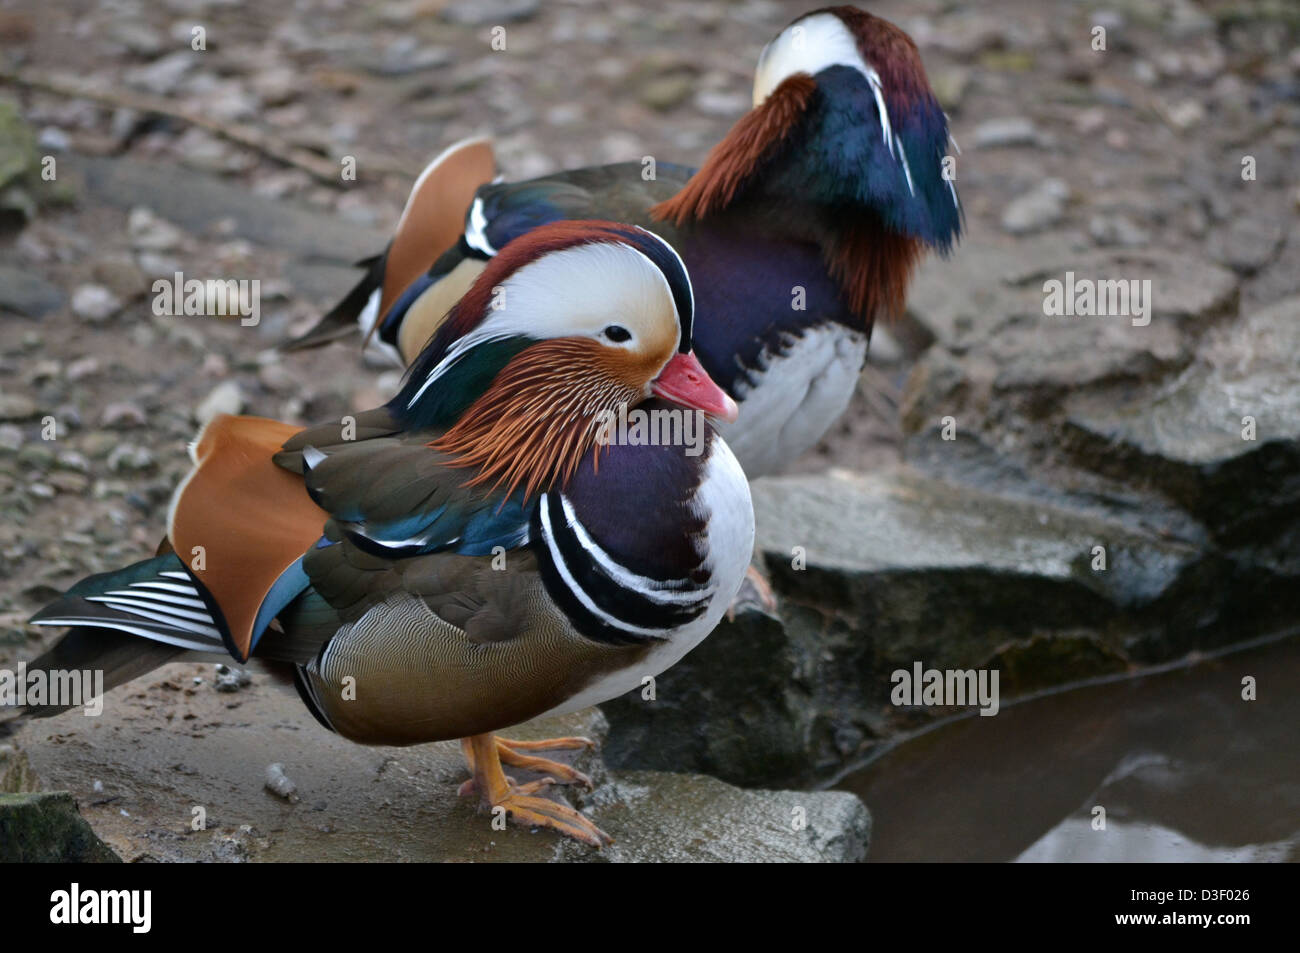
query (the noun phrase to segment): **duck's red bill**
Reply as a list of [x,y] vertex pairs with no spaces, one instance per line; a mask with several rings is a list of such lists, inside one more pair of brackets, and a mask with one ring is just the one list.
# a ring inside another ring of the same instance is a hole
[[682,406],[698,410],[727,422],[734,422],[738,416],[738,408],[734,400],[712,380],[692,352],[675,354],[651,385],[652,392],[657,396]]

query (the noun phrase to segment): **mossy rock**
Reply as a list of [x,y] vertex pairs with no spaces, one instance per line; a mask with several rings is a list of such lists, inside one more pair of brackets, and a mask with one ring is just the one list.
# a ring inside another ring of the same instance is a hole
[[0,794],[0,863],[48,863],[67,862],[90,863],[118,863],[122,860],[101,841],[80,814],[73,798],[69,792],[37,792],[39,793]]

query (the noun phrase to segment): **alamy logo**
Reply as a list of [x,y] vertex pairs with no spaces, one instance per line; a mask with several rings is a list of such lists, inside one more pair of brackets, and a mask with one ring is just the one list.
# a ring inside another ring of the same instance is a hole
[[981,716],[995,716],[999,709],[999,670],[949,670],[925,669],[920,661],[914,663],[911,671],[904,669],[895,670],[891,675],[891,702],[895,705],[958,707],[979,704]]
[[51,895],[50,922],[61,925],[90,924],[131,924],[134,933],[148,933],[151,928],[151,890],[81,890],[78,883],[73,882],[68,890],[56,890]]
[[154,296],[151,307],[156,316],[191,316],[240,317],[241,326],[256,326],[260,321],[260,279],[186,279],[182,272],[175,272],[171,280],[161,278],[154,281],[152,287]]
[[97,716],[103,713],[104,674],[102,670],[27,670],[25,663],[19,663],[17,670],[0,669],[0,706],[38,706],[83,707],[87,716]]
[[678,408],[629,409],[626,403],[620,403],[616,410],[603,410],[596,415],[596,443],[602,447],[613,444],[637,446],[686,446],[685,455],[694,457],[702,454],[708,435],[708,425],[704,414],[697,410]]
[[1145,327],[1150,323],[1152,308],[1152,281],[1148,279],[1076,279],[1074,271],[1066,271],[1065,280],[1051,279],[1043,284],[1044,295],[1043,312],[1046,316],[1075,316],[1092,317],[1121,316],[1130,317],[1133,327]]

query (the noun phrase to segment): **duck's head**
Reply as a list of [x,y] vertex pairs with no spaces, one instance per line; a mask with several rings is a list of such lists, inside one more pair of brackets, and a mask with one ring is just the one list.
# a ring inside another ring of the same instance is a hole
[[389,406],[408,429],[446,429],[433,445],[480,471],[473,481],[534,491],[570,476],[591,448],[600,422],[623,406],[630,408],[654,396],[719,419],[735,420],[736,403],[711,380],[691,351],[694,299],[688,275],[675,250],[651,232],[632,226],[594,221],[566,221],[540,226],[501,249],[451,312],[413,367],[402,389]]
[[789,24],[761,51],[753,87],[753,108],[715,149],[686,189],[654,211],[679,223],[704,218],[751,194],[769,203],[786,197],[843,214],[856,210],[878,218],[882,226],[896,234],[945,251],[960,232],[960,212],[952,175],[945,175],[943,161],[949,149],[947,119],[929,85],[918,49],[906,33],[891,23],[849,5],[811,11]]

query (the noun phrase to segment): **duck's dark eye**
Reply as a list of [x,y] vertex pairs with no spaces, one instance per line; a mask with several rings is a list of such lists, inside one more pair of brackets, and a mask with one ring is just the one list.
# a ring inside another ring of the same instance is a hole
[[624,327],[617,325],[610,325],[604,329],[603,335],[612,342],[619,343],[627,341],[631,338],[630,332]]

